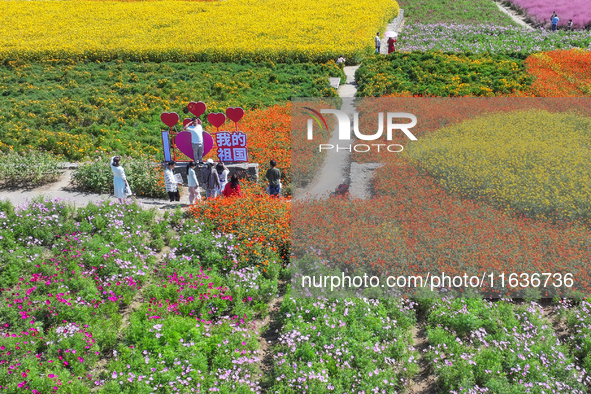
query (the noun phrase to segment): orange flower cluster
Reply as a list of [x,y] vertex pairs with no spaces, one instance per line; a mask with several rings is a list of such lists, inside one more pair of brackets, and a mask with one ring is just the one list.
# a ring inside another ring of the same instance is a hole
[[[245,111],[244,119],[241,119],[238,125],[238,130],[247,134],[248,146],[249,162],[259,163],[260,166],[259,171],[263,175],[269,167],[269,161],[272,159],[276,160],[282,173],[284,184],[290,183],[291,177],[291,172],[289,168],[291,160],[291,103],[281,104],[264,109],[249,111]],[[217,157],[216,152],[217,146],[214,139],[214,147],[207,157]],[[213,136],[216,131],[215,127],[211,127],[206,130]],[[230,123],[225,127],[229,131],[233,131],[232,127]]]
[[536,78],[529,91],[535,96],[546,97],[570,97],[591,96],[591,52],[580,49],[573,49],[571,50],[561,50],[537,53],[528,57],[525,62],[527,71]]
[[289,257],[290,243],[291,201],[287,199],[270,197],[262,192],[261,188],[255,184],[243,181],[240,186],[244,197],[232,198],[218,198],[193,205],[189,210],[190,214],[197,220],[212,223],[217,231],[233,234],[238,237],[243,260],[250,264],[261,264],[266,265],[272,263],[271,259],[278,256],[286,262]]

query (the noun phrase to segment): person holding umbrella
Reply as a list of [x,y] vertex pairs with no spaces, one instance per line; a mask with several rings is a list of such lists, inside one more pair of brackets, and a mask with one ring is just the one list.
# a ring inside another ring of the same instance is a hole
[[394,44],[397,40],[397,33],[395,32],[390,32],[390,31],[385,33],[385,36],[388,37],[388,42],[387,40],[388,48],[388,54],[389,54],[395,51],[395,47]]

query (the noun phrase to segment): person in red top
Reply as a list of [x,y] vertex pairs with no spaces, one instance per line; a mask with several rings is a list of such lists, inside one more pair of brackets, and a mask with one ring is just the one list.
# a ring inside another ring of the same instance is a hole
[[338,185],[334,192],[330,193],[331,198],[332,197],[348,197],[350,182],[350,178],[346,178],[343,182],[343,183]]
[[225,197],[242,197],[240,186],[238,178],[236,174],[233,174],[229,183],[227,183],[223,191],[224,198]]
[[396,38],[390,37],[387,42],[388,44],[388,54],[394,52],[395,50],[394,43],[398,40],[394,39]]

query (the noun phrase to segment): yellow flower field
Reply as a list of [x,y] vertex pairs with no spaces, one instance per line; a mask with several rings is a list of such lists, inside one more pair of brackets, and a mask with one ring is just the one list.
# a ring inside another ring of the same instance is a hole
[[325,61],[337,58],[341,53],[350,58],[357,57],[372,49],[375,32],[383,28],[400,11],[397,3],[391,0],[342,0],[337,8],[332,0],[228,0],[220,2],[166,1],[127,2],[73,1],[0,1],[0,60],[20,60],[72,59],[107,60],[120,58],[137,61],[145,60],[162,61],[239,61],[246,58],[255,61],[274,60]]
[[590,118],[568,113],[552,113],[540,110],[530,110],[482,117],[440,130],[420,139],[410,147],[407,153],[440,182],[447,191],[472,198],[482,197],[504,208],[513,208],[532,217],[543,218],[591,219],[591,170],[589,163],[588,150],[591,145],[591,122]]

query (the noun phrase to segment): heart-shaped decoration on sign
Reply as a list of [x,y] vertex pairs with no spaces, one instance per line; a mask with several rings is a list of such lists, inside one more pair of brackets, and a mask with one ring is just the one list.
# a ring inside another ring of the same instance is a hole
[[[175,136],[175,144],[178,149],[185,155],[195,161],[191,140],[191,132],[184,131]],[[208,133],[204,131],[202,135],[203,135],[203,156],[205,156],[212,150],[213,146],[213,140],[212,136]]]
[[211,124],[217,128],[218,128],[224,124],[226,120],[226,116],[222,113],[210,113],[207,118],[210,124]]
[[230,107],[231,108],[227,108],[226,113],[227,117],[231,120],[236,123],[244,116],[244,112],[243,108],[239,107],[234,108]]
[[172,127],[176,125],[180,119],[178,114],[173,112],[174,113],[166,113],[166,112],[161,114],[161,118],[162,122],[166,124],[167,126]]
[[183,121],[183,126],[186,127],[190,122],[191,124],[192,120],[191,118],[185,118]]
[[190,102],[187,106],[188,110],[196,117],[198,117],[202,115],[206,110],[206,108],[207,108],[205,103],[200,101],[201,102]]

